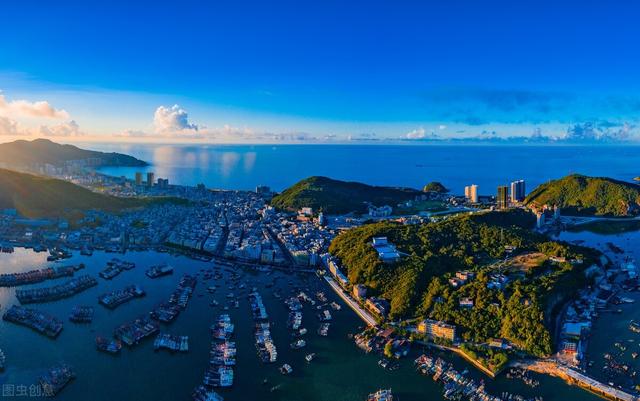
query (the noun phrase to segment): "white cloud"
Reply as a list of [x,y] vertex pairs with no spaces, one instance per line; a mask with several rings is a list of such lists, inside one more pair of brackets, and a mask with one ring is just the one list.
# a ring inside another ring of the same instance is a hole
[[40,137],[44,136],[51,137],[59,137],[82,136],[86,135],[86,133],[82,131],[77,123],[73,120],[54,125],[41,125],[37,127],[29,127],[7,117],[0,116],[0,136],[25,136]]
[[129,129],[123,131],[119,133],[114,134],[115,137],[132,138],[142,138],[150,136],[147,132],[139,130],[133,130]]
[[81,131],[79,126],[73,119],[71,121],[52,126],[47,126],[43,125],[37,128],[34,134],[40,136],[68,137],[71,136],[82,136],[86,134]]
[[406,138],[409,139],[420,139],[425,138],[426,132],[424,128],[420,126],[420,128],[412,130],[406,134]]
[[0,116],[0,135],[5,136],[15,136],[22,135],[20,134],[17,122],[6,117]]
[[154,125],[156,133],[164,134],[185,133],[195,133],[192,131],[198,131],[199,129],[198,125],[189,122],[187,111],[183,109],[177,104],[171,107],[159,106],[154,113]]
[[14,118],[25,117],[50,118],[57,119],[69,119],[69,114],[64,110],[60,109],[56,109],[46,101],[42,101],[30,102],[26,100],[17,100],[7,101],[4,95],[0,95],[0,115]]

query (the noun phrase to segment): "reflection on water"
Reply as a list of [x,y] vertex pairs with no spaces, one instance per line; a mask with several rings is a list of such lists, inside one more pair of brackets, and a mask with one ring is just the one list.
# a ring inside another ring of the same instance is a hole
[[243,158],[244,162],[244,169],[245,173],[249,173],[252,172],[256,161],[257,156],[257,152],[249,152],[245,154]]
[[221,157],[222,161],[221,170],[223,177],[229,177],[234,170],[240,158],[239,154],[235,152],[224,152]]
[[167,178],[174,183],[189,185],[205,183],[208,187],[251,190],[257,185],[268,185],[277,190],[281,190],[306,177],[318,175],[379,185],[404,186],[420,188],[429,181],[438,180],[458,194],[472,182],[478,184],[482,194],[493,194],[496,187],[517,179],[525,179],[529,190],[548,180],[576,172],[588,175],[605,176],[628,181],[637,175],[637,166],[640,162],[640,154],[635,147],[606,146],[600,147],[556,146],[398,146],[386,145],[374,146],[352,145],[210,145],[98,144],[85,144],[85,148],[126,153],[151,163],[150,167],[144,169],[126,168],[104,168],[105,173],[133,178],[136,170],[155,172],[157,177]]

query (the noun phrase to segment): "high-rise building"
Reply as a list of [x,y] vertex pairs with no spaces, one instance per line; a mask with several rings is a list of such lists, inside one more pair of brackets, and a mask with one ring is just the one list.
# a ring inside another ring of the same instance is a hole
[[140,172],[136,172],[135,175],[135,182],[138,186],[142,185],[142,173]]
[[168,179],[158,178],[157,181],[157,187],[161,189],[167,189],[169,185],[169,181]]
[[472,203],[477,203],[478,201],[478,186],[475,184],[471,184],[473,185],[467,186],[465,188],[465,198],[469,200]]
[[523,180],[519,180],[517,181],[511,182],[510,188],[511,190],[511,201],[515,203],[516,202],[520,202],[524,200],[526,196],[525,185],[525,181]]
[[148,172],[147,175],[147,186],[151,187],[152,185],[153,187],[154,179],[154,173],[152,172]]
[[258,185],[257,187],[256,185],[256,193],[259,195],[270,193],[271,191],[269,186],[262,185]]
[[500,209],[504,209],[508,207],[509,206],[508,187],[506,186],[498,186],[497,193],[497,208]]

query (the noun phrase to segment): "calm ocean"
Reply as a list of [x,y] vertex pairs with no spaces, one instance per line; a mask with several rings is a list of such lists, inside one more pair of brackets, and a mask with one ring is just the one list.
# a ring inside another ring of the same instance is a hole
[[517,179],[526,179],[528,191],[545,181],[573,173],[610,177],[629,181],[640,174],[640,146],[551,146],[423,145],[162,145],[140,144],[92,144],[80,145],[90,149],[120,152],[132,155],[152,164],[146,169],[122,168],[106,168],[101,171],[109,174],[133,178],[136,171],[154,171],[157,177],[168,177],[172,183],[192,185],[203,183],[212,188],[252,190],[259,184],[268,185],[275,190],[281,190],[308,176],[321,175],[339,179],[359,181],[377,185],[420,187],[432,180],[439,181],[456,193],[462,193],[464,186],[474,183],[480,185],[480,194],[493,194],[498,186]]

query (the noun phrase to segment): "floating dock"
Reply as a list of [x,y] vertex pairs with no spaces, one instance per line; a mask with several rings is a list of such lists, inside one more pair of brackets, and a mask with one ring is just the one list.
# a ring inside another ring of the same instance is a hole
[[57,279],[57,278],[73,276],[75,271],[78,270],[75,266],[58,266],[37,270],[33,270],[26,272],[4,274],[0,275],[0,287],[14,287],[24,285],[39,283],[48,280]]
[[21,290],[16,290],[16,297],[21,304],[38,303],[48,302],[66,298],[72,296],[96,285],[98,285],[96,279],[90,276],[87,275],[72,279],[62,284],[50,287]]
[[43,395],[48,397],[52,397],[56,395],[72,380],[76,377],[75,373],[71,367],[65,364],[60,364],[49,369],[48,372],[39,378],[39,383],[42,389]]
[[57,337],[63,329],[63,322],[60,320],[44,312],[26,308],[21,306],[13,305],[3,316],[3,320],[7,321],[27,327],[39,333],[47,336],[51,338]]
[[159,334],[154,342],[154,349],[157,350],[164,348],[175,352],[188,352],[189,348],[188,342],[189,338],[188,336],[177,336],[169,334]]
[[112,292],[104,294],[99,297],[99,303],[110,309],[114,309],[119,306],[136,298],[143,297],[146,295],[145,291],[137,285],[132,285],[124,288],[124,289],[112,291]]

